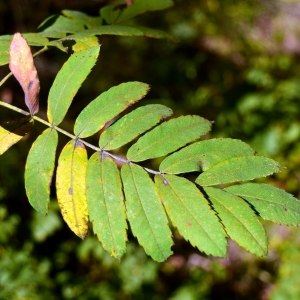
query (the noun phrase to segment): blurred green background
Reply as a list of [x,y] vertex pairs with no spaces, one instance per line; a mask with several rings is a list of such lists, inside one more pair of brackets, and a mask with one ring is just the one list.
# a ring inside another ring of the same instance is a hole
[[[119,83],[133,80],[149,83],[153,89],[141,103],[163,103],[175,110],[175,115],[196,114],[215,122],[209,137],[228,137],[240,139],[249,143],[259,154],[269,156],[287,167],[278,174],[263,181],[284,189],[299,198],[300,156],[300,1],[292,0],[222,0],[175,0],[175,6],[167,10],[144,14],[129,22],[165,30],[175,36],[179,42],[175,43],[155,39],[103,36],[99,40],[102,45],[98,63],[76,96],[62,127],[72,132],[74,120],[83,107],[102,92]],[[79,240],[63,222],[56,202],[54,189],[49,215],[45,218],[31,209],[25,194],[23,179],[26,157],[32,143],[44,127],[38,123],[34,131],[0,157],[0,299],[158,299],[188,300],[201,299],[251,299],[300,300],[300,229],[264,222],[269,238],[269,255],[264,258],[256,258],[231,242],[227,259],[219,259],[205,256],[187,243],[174,231],[174,255],[161,265],[148,258],[129,232],[127,254],[119,261],[106,254],[91,232],[84,241]],[[110,2],[99,0],[1,0],[0,5],[0,34],[12,34],[16,32],[34,32],[39,24],[47,17],[64,9],[81,10],[94,16],[98,15],[100,8]],[[56,74],[68,56],[54,48],[35,59],[41,82],[41,110],[38,116],[45,117],[47,94]],[[0,90],[0,99],[25,109],[22,90],[12,77]],[[0,121],[13,118],[16,114],[0,106]],[[6,65],[0,68],[0,80],[10,71]],[[67,140],[64,136],[60,136],[59,152]]]

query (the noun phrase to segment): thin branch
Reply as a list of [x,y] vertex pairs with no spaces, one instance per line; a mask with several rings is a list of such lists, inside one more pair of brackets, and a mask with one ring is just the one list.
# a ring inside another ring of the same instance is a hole
[[[117,161],[121,162],[125,164],[132,163],[131,161],[117,156],[112,154],[81,139],[79,137],[72,134],[36,116],[32,116],[32,120],[33,119],[49,127],[54,129],[59,132],[73,139],[81,142],[89,148],[90,148],[98,152],[102,152],[103,154],[107,155]],[[29,112],[25,111],[5,102],[1,101],[0,100],[0,105],[27,116],[31,115],[30,114]],[[144,167],[142,168],[149,173],[151,173],[157,175],[157,174],[161,175],[163,173]]]

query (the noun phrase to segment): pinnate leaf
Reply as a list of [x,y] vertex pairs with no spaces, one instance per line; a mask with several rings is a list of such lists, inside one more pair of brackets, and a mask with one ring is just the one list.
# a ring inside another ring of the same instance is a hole
[[121,168],[121,173],[126,199],[126,203],[127,216],[133,233],[137,238],[140,245],[144,247],[145,252],[155,260],[161,262],[167,259],[172,253],[170,249],[173,243],[171,237],[171,232],[168,226],[168,221],[158,195],[154,184],[146,172],[142,167],[132,164],[128,165],[126,164]]
[[209,205],[208,202],[194,184],[187,179],[178,177],[174,175],[166,175],[163,177],[159,175],[155,175],[155,182],[168,215],[172,221],[173,225],[177,227],[180,234],[194,246],[196,246],[199,250],[212,255],[222,257],[226,257],[227,246],[226,235],[221,224]]
[[217,188],[208,187],[204,189],[208,196],[214,208],[222,222],[229,237],[250,252],[259,256],[263,256],[267,254],[268,248],[267,237],[264,229],[254,212],[244,200],[234,195]]
[[65,116],[70,105],[75,95],[80,87],[82,83],[90,72],[92,68],[95,64],[100,50],[100,46],[96,46],[83,51],[72,54],[57,75],[51,88],[49,93],[48,102],[48,109],[47,113],[50,123],[57,125],[62,121]]
[[102,128],[103,128],[106,123],[115,117],[121,112],[125,110],[125,109],[144,97],[147,93],[149,89],[149,85],[139,82],[127,82],[111,88],[107,91],[103,93],[93,101],[81,112],[76,120],[74,130],[76,136],[80,136],[81,138],[91,136]]
[[58,202],[64,219],[72,231],[81,238],[84,239],[87,233],[88,227],[88,211],[86,195],[86,169],[88,160],[86,151],[84,145],[80,142],[70,141],[63,149],[59,158],[56,179],[56,186]]
[[244,184],[231,186],[225,189],[226,191],[239,196],[249,202],[253,207],[259,214],[263,219],[272,221],[277,223],[282,224],[297,226],[300,224],[300,201],[288,193],[283,190],[267,184],[251,183],[246,183]]
[[126,242],[127,238],[126,233],[127,228],[125,210],[123,199],[122,186],[119,171],[114,161],[107,157],[102,159],[101,158],[101,154],[95,153],[89,160],[87,168],[87,196],[89,215],[90,220],[93,225],[93,230],[102,244],[104,249],[109,252],[111,256],[118,258],[126,251]]
[[261,177],[267,176],[279,171],[280,164],[273,160],[265,157],[257,156],[245,156],[241,157],[236,157],[222,162],[218,164],[204,172],[196,179],[196,183],[203,186],[207,186],[221,184],[250,180]]
[[26,193],[29,201],[33,208],[44,215],[47,214],[50,200],[50,186],[54,169],[55,156],[58,140],[58,136],[56,130],[48,128],[41,134],[33,144],[29,152],[27,159],[25,170],[25,183]]
[[234,157],[243,156],[254,155],[255,151],[248,145],[242,141],[228,138],[220,138],[218,139],[212,139],[198,142],[188,146],[169,156],[162,162],[159,168],[161,172],[174,174],[205,170],[206,170],[223,161]]
[[33,126],[33,120],[29,117],[22,117],[24,118],[19,118],[5,123],[0,125],[0,155],[1,155],[12,146],[22,139],[32,128]]
[[144,132],[150,129],[162,120],[172,115],[172,110],[165,106],[158,104],[152,104],[141,107],[127,114],[111,126],[109,127],[101,134],[99,144],[102,149],[110,150],[118,148],[133,140],[135,138]]
[[34,65],[33,58],[30,48],[25,40],[20,33],[16,33],[13,38],[10,47],[10,60],[9,67],[13,74],[20,84],[24,92],[26,105],[32,115],[38,112],[39,108],[39,96],[40,86],[37,71]]
[[160,157],[170,153],[198,139],[209,131],[211,127],[210,122],[198,116],[189,116],[182,116],[163,123],[141,137],[135,144],[130,147],[127,154],[127,158],[132,161],[142,161],[147,159]]

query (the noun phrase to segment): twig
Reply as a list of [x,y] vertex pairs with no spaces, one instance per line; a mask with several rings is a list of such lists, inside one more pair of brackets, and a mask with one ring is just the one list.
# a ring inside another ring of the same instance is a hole
[[[49,127],[54,129],[59,132],[73,139],[81,142],[89,148],[107,155],[117,161],[127,164],[132,163],[131,161],[117,156],[110,153],[85,141],[78,137],[56,126],[36,116],[34,116],[31,118]],[[0,100],[0,105],[27,116],[30,116],[30,113],[14,106],[5,102],[1,101]],[[149,173],[157,175],[158,174],[162,175],[162,172],[157,171],[144,167],[142,168]]]

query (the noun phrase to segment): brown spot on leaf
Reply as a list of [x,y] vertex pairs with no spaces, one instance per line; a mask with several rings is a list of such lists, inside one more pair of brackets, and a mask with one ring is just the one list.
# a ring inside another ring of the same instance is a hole
[[188,226],[192,226],[191,222],[188,221],[187,224]]
[[69,195],[73,195],[73,191],[71,186],[68,191]]

